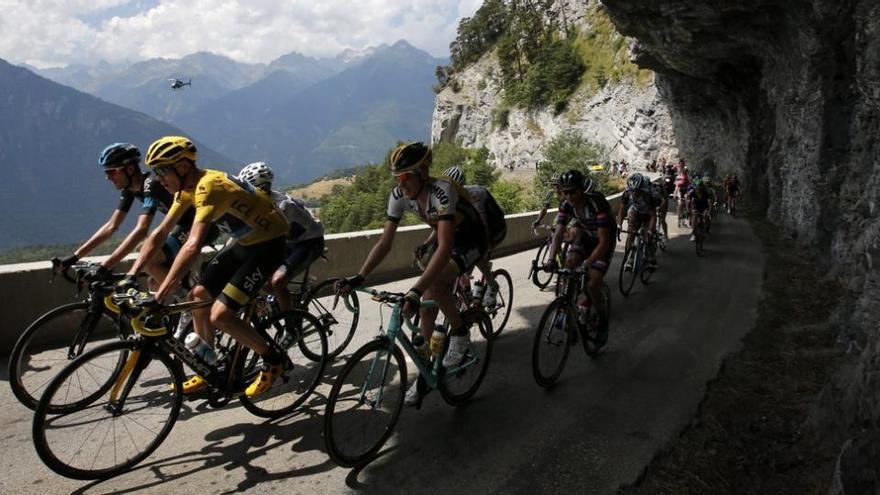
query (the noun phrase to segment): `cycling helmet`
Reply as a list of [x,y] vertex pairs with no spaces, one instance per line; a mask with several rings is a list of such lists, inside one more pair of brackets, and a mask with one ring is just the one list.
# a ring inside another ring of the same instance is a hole
[[170,166],[183,159],[188,159],[194,163],[197,159],[197,151],[195,146],[188,138],[180,136],[165,136],[152,143],[148,149],[145,160],[147,167],[152,169],[166,167]]
[[124,166],[132,163],[138,166],[141,155],[137,147],[129,143],[115,143],[105,147],[99,156],[98,163],[101,168],[114,168]]
[[462,170],[458,166],[454,166],[445,170],[442,175],[451,179],[461,185],[465,185],[465,176]]
[[554,172],[551,176],[550,181],[550,185],[553,186],[558,186],[560,182],[560,173],[556,172]]
[[698,177],[693,180],[693,187],[696,188],[700,188],[703,184],[703,179],[699,177]]
[[643,188],[648,181],[646,179],[642,174],[638,173],[634,173],[628,178],[627,183],[627,188],[631,190],[637,190]]
[[390,168],[393,174],[398,174],[410,171],[414,171],[430,165],[432,157],[431,150],[421,142],[411,142],[413,143],[402,144],[396,147],[391,153],[389,160]]
[[595,187],[595,182],[588,176],[584,179],[583,186],[584,193],[588,194],[594,191]]
[[249,183],[258,188],[268,191],[271,187],[272,182],[274,178],[274,174],[271,168],[264,162],[255,162],[245,166],[239,173],[238,178]]
[[559,182],[559,186],[562,188],[583,187],[585,179],[583,173],[575,169],[570,169],[560,175]]

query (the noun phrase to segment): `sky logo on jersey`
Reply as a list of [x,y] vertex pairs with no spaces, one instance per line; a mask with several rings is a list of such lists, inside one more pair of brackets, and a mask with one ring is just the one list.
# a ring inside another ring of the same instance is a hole
[[255,290],[259,285],[263,281],[264,277],[261,270],[257,267],[254,272],[244,278],[243,287],[247,292],[251,292]]

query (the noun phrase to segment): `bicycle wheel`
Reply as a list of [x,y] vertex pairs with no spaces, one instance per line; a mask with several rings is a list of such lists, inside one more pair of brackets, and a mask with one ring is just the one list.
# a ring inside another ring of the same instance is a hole
[[[93,347],[97,342],[109,339],[114,340],[124,334],[114,318],[104,311],[98,313],[90,311],[91,303],[84,301],[61,306],[46,313],[33,322],[18,339],[11,352],[8,369],[11,388],[17,399],[28,408],[35,409],[40,397],[48,383],[69,363],[84,352],[86,347]],[[54,413],[63,412],[66,406],[76,407],[76,402],[60,402],[49,405],[49,412]],[[89,400],[89,397],[69,396],[64,400],[73,401]],[[118,365],[123,365],[121,359]],[[99,388],[95,393],[101,393]]]
[[444,400],[450,405],[459,406],[467,402],[476,392],[485,376],[490,361],[494,334],[491,320],[482,308],[472,308],[462,313],[461,317],[469,329],[470,341],[468,350],[461,362],[457,365],[445,369],[443,377],[440,382],[438,387]]
[[533,341],[531,364],[534,378],[538,385],[545,388],[549,388],[553,386],[564,368],[571,346],[575,320],[574,312],[567,304],[565,299],[561,297],[553,301],[547,308],[542,316]]
[[359,319],[360,307],[357,293],[353,291],[344,299],[340,298],[335,309],[333,307],[335,296],[333,285],[339,278],[332,278],[323,281],[316,285],[304,298],[302,307],[317,317],[320,322],[324,325],[327,337],[328,345],[327,355],[330,359],[334,359],[340,355],[353,338]]
[[504,328],[509,318],[512,307],[513,297],[513,285],[511,276],[505,269],[499,269],[492,272],[493,277],[498,285],[498,289],[496,293],[496,300],[494,306],[484,308],[491,319],[494,336],[498,336]]
[[553,272],[546,272],[536,268],[541,268],[551,261],[549,254],[550,250],[550,243],[547,241],[539,247],[535,257],[536,269],[532,272],[532,281],[541,291],[549,285],[553,277]]
[[384,338],[378,338],[359,348],[348,360],[334,383],[329,395],[324,417],[324,438],[329,456],[340,466],[353,467],[371,458],[379,451],[390,436],[402,410],[407,382],[406,367],[402,351],[393,343]]
[[[245,409],[255,415],[268,418],[281,416],[292,412],[306,401],[321,381],[327,360],[327,341],[323,326],[314,315],[300,310],[293,310],[272,317],[264,325],[269,337],[278,341],[285,331],[296,331],[299,335],[297,345],[291,345],[286,351],[292,365],[283,375],[275,379],[270,389],[263,393],[254,397],[248,397],[243,394],[238,398]],[[314,360],[308,355],[320,357]],[[307,356],[305,349],[310,350]]]
[[667,248],[668,236],[667,227],[665,221],[659,222],[658,229],[658,240],[657,238],[658,247],[661,252],[666,252]]
[[[103,479],[123,473],[150,455],[165,439],[177,419],[182,401],[181,386],[183,377],[181,366],[168,355],[156,352],[139,341],[128,340],[106,343],[90,350],[65,367],[49,384],[35,411],[32,433],[38,455],[49,468],[63,476],[76,479]],[[125,368],[115,375],[114,387],[91,402],[81,404],[78,408],[60,415],[51,415],[48,406],[56,401],[56,396],[66,394],[72,388],[101,388],[104,382],[103,378],[87,382],[81,380],[82,376],[106,372],[122,356],[128,356]]]
[[[640,242],[639,251],[641,254],[641,263],[637,263],[637,265],[641,265],[639,272],[639,277],[643,285],[647,285],[650,278],[653,273],[653,269],[648,266],[647,252],[648,248],[647,243],[643,242]],[[656,252],[655,250],[654,256],[656,256]]]
[[[626,251],[619,270],[619,290],[623,296],[628,296],[631,291],[637,276],[636,255],[636,251],[633,247]],[[626,268],[627,264],[631,264],[631,270],[627,272]]]
[[704,244],[705,234],[702,225],[700,225],[697,230],[695,237],[695,248],[697,256],[700,257],[704,255]]
[[[595,357],[599,355],[601,348],[605,345],[599,346],[595,340],[601,322],[599,314],[597,311],[598,307],[594,301],[594,305],[588,323],[586,334],[586,338],[583,339],[583,346],[587,355],[591,357]],[[610,323],[611,313],[611,291],[607,284],[603,283],[601,290],[604,298],[604,307],[606,318]],[[599,302],[601,305],[603,302]]]

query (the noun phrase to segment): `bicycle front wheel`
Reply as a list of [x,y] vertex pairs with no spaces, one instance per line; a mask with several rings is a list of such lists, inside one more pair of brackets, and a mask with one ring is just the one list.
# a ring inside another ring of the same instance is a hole
[[536,268],[532,274],[532,282],[541,290],[545,289],[550,283],[553,277],[554,273],[540,270],[541,267],[545,266],[552,261],[549,256],[550,252],[550,244],[549,241],[543,244],[539,247],[535,257]]
[[[625,254],[619,270],[619,290],[623,296],[628,296],[631,291],[637,276],[637,269],[636,248],[631,248],[625,251]],[[630,267],[629,271],[626,269],[628,264]]]
[[[293,310],[272,317],[265,324],[265,328],[270,338],[279,341],[285,332],[293,332],[298,335],[296,345],[292,345],[286,350],[291,366],[283,375],[275,379],[270,389],[252,398],[242,394],[239,398],[244,408],[253,414],[262,417],[278,417],[292,412],[306,401],[321,381],[327,360],[327,341],[323,326],[314,315],[300,310]],[[313,359],[309,356],[314,356],[319,359]]]
[[[75,358],[83,353],[86,347],[92,347],[101,341],[118,339],[123,333],[115,320],[106,311],[94,312],[90,310],[90,303],[84,301],[61,306],[46,313],[31,324],[21,335],[14,346],[9,359],[9,382],[16,398],[27,407],[34,410],[48,383],[67,365]],[[57,402],[49,405],[49,413],[59,413],[68,408],[76,408],[80,401],[90,402],[93,398],[74,394],[56,397]],[[102,389],[94,389],[94,393],[101,393]],[[121,367],[123,355],[117,365]]]
[[539,386],[549,388],[553,386],[564,368],[570,349],[574,332],[575,318],[574,313],[563,298],[557,298],[547,308],[542,316],[534,338],[532,349],[532,368],[534,379]]
[[[180,364],[167,355],[154,352],[137,341],[115,341],[93,348],[65,367],[49,384],[35,411],[33,426],[33,438],[38,455],[49,468],[63,476],[75,479],[104,479],[124,473],[150,455],[164,440],[172,428],[178,416],[182,401],[181,389],[182,371]],[[113,376],[113,386],[90,403],[81,403],[77,409],[53,416],[49,411],[49,405],[55,403],[71,389],[87,388],[102,389],[105,382],[104,374],[124,356],[126,362],[124,368]],[[100,373],[102,377],[85,383],[80,377]]]
[[444,375],[440,382],[439,388],[444,399],[449,405],[458,406],[464,404],[476,393],[487,371],[491,355],[494,334],[491,320],[482,308],[473,308],[461,314],[462,319],[468,328],[470,341],[467,352],[459,364],[445,369]]
[[499,269],[492,272],[493,277],[498,286],[496,293],[496,297],[495,304],[490,307],[485,308],[491,319],[494,332],[494,336],[498,336],[504,328],[509,318],[512,307],[513,297],[513,285],[511,276],[505,269]]
[[324,438],[328,453],[337,464],[344,467],[354,467],[375,456],[390,436],[402,410],[406,384],[406,367],[402,352],[395,344],[382,337],[365,344],[351,356],[338,376],[330,392],[324,416]]
[[341,354],[353,338],[359,319],[360,307],[357,293],[353,291],[347,296],[339,299],[336,308],[332,308],[335,295],[332,287],[339,278],[332,278],[323,281],[316,285],[306,297],[303,303],[303,307],[318,318],[325,328],[328,342],[328,357],[332,360]]

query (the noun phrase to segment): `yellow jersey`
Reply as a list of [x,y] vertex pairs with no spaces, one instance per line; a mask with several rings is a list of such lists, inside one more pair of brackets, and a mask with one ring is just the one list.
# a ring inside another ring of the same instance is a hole
[[198,182],[193,190],[182,190],[177,193],[168,215],[173,215],[184,212],[191,204],[195,207],[195,222],[203,221],[213,223],[244,246],[250,245],[285,236],[288,230],[288,223],[275,207],[270,196],[246,182],[217,170],[204,170],[204,174]]

